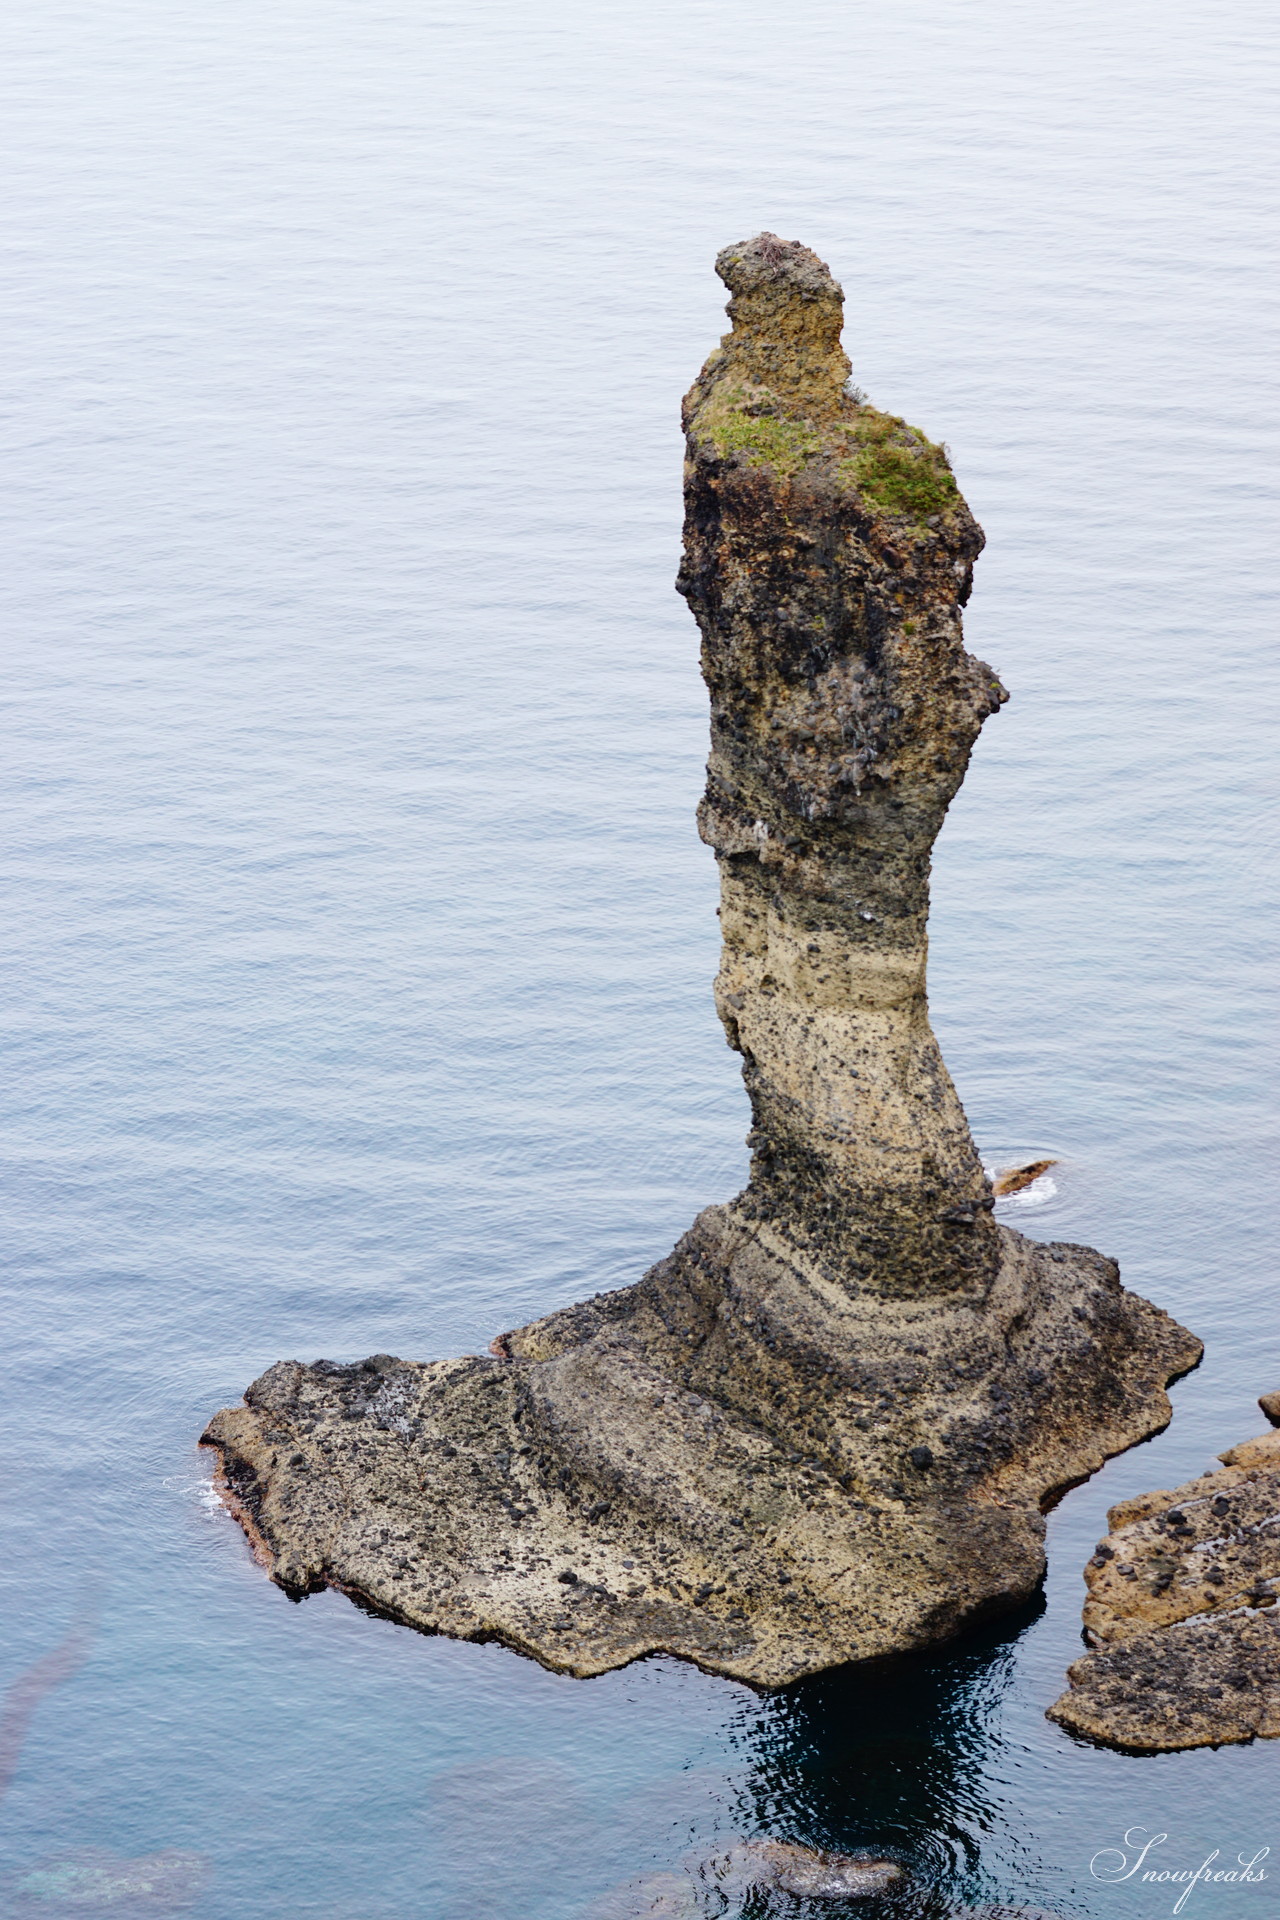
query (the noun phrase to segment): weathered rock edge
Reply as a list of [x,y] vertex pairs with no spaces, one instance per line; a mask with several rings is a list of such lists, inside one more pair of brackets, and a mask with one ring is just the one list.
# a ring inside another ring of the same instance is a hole
[[278,1364],[208,1426],[227,1496],[274,1580],[297,1596],[329,1584],[422,1630],[505,1643],[556,1670],[586,1677],[660,1651],[760,1686],[934,1642],[1033,1593],[1044,1567],[1042,1507],[1171,1417],[1164,1385],[1199,1361],[1199,1341],[1121,1285],[1115,1265],[1084,1246],[1037,1246],[994,1222],[991,1192],[927,1019],[924,955],[930,849],[983,720],[1006,698],[990,669],[964,652],[960,615],[982,540],[939,446],[847,391],[840,287],[812,252],[768,234],[720,254],[734,325],[686,398],[686,543],[679,584],[700,623],[713,738],[699,826],[720,863],[723,952],[715,998],[753,1104],[751,1181],[731,1204],[706,1209],[674,1251],[634,1286],[569,1308],[496,1341],[493,1355],[423,1365],[382,1355],[354,1366]]
[[1131,1751],[1154,1752],[1280,1736],[1280,1433],[1272,1432],[1221,1453],[1222,1468],[1173,1490],[1158,1490],[1110,1509],[1109,1531],[1086,1567],[1085,1632],[1094,1649],[1068,1669],[1069,1690],[1048,1710],[1048,1717],[1082,1738]]

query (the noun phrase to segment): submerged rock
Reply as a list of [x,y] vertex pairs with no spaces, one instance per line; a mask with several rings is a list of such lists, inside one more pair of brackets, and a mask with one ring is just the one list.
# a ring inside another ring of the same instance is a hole
[[706,1902],[703,1893],[689,1874],[672,1870],[643,1874],[610,1891],[588,1909],[586,1920],[705,1920]]
[[86,1659],[92,1642],[92,1628],[86,1620],[74,1626],[57,1646],[30,1665],[7,1690],[0,1706],[0,1799],[6,1793],[16,1770],[31,1720],[42,1699],[76,1672]]
[[798,1897],[829,1899],[864,1899],[893,1889],[905,1879],[902,1867],[895,1861],[808,1848],[796,1843],[765,1839],[738,1840],[726,1852],[709,1856],[696,1868],[701,1878],[726,1894],[740,1897],[757,1890],[770,1890]]
[[210,1875],[209,1862],[201,1855],[175,1850],[134,1858],[120,1857],[104,1851],[85,1850],[50,1861],[17,1875],[11,1884],[17,1911],[55,1915],[108,1910],[116,1914],[178,1912],[194,1903],[207,1886]]
[[[582,1920],[725,1920],[736,1914],[794,1916],[830,1912],[822,1903],[830,1901],[870,1900],[876,1914],[892,1914],[895,1920],[1064,1920],[1047,1910],[1023,1906],[954,1904],[941,1889],[912,1881],[897,1862],[818,1852],[786,1842],[738,1842],[728,1853],[716,1856],[689,1855],[680,1869],[644,1873],[611,1890],[589,1906]],[[778,1873],[759,1869],[770,1857],[787,1862]],[[729,1867],[722,1877],[716,1874],[720,1863]]]
[[720,863],[723,952],[715,1000],[753,1105],[751,1180],[735,1201],[706,1209],[670,1256],[635,1283],[500,1337],[492,1355],[423,1365],[381,1354],[359,1365],[274,1365],[204,1435],[220,1451],[225,1494],[275,1581],[297,1596],[328,1584],[421,1629],[510,1645],[561,1671],[587,1676],[661,1650],[757,1684],[777,1685],[834,1664],[928,1644],[1031,1595],[1043,1571],[1043,1505],[1170,1418],[1165,1384],[1199,1360],[1199,1341],[1119,1283],[1116,1265],[1086,1247],[1031,1243],[992,1219],[993,1196],[928,1022],[924,985],[930,849],[983,722],[1006,697],[993,672],[964,651],[960,614],[983,541],[939,445],[848,392],[840,287],[812,252],[767,234],[719,255],[733,325],[686,397],[686,523],[680,585],[699,623],[713,734],[699,828]]
[[684,1920],[726,1912],[724,1902],[773,1893],[808,1900],[868,1899],[897,1889],[906,1879],[901,1865],[891,1860],[841,1854],[770,1839],[742,1839],[721,1850],[687,1854],[679,1870],[644,1874],[611,1891],[590,1909],[589,1920]]
[[1110,1509],[1109,1532],[1086,1567],[1085,1632],[1094,1649],[1069,1668],[1070,1689],[1048,1711],[1048,1717],[1076,1733],[1105,1744],[1141,1751],[1165,1751],[1280,1736],[1280,1624],[1275,1607],[1280,1590],[1280,1433],[1271,1432],[1223,1452],[1224,1467],[1172,1491],[1156,1491]]

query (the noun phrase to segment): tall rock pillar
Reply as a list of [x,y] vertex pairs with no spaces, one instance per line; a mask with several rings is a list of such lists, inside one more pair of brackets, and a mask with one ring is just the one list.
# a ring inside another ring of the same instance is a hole
[[730,289],[733,326],[686,398],[686,547],[679,583],[701,627],[703,671],[711,697],[711,754],[699,828],[720,862],[723,953],[716,1002],[731,1044],[741,1053],[753,1111],[751,1186],[737,1204],[744,1217],[774,1222],[835,1281],[912,1294],[943,1292],[992,1272],[997,1248],[989,1189],[929,1023],[924,989],[930,851],[982,723],[1007,697],[991,670],[964,651],[961,615],[984,538],[959,494],[944,449],[848,390],[849,364],[840,346],[842,291],[809,249],[765,235],[721,253],[716,268]]
[[926,1016],[925,963],[929,852],[982,723],[1006,697],[992,672],[964,651],[960,617],[983,538],[959,494],[944,450],[848,388],[838,285],[811,251],[768,234],[720,254],[733,326],[687,396],[686,534],[680,582],[700,625],[713,735],[700,828],[720,862],[723,951],[715,998],[730,1042],[741,1054],[753,1112],[751,1181],[740,1196],[702,1212],[672,1253],[635,1283],[496,1338],[490,1355],[424,1364],[381,1354],[359,1363],[277,1363],[209,1424],[225,1496],[276,1583],[296,1596],[329,1584],[421,1630],[503,1642],[560,1671],[586,1676],[662,1650],[759,1685],[777,1685],[836,1663],[923,1646],[1031,1595],[1044,1569],[1042,1510],[1059,1492],[1168,1421],[1167,1382],[1199,1359],[1195,1337],[1121,1285],[1115,1265],[1087,1247],[1036,1244],[994,1222],[988,1185]]

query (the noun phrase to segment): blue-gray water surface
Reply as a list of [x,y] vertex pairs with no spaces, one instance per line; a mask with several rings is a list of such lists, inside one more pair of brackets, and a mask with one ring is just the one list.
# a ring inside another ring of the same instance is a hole
[[[1182,1912],[1254,1920],[1280,1914],[1280,1743],[1141,1759],[1079,1745],[1042,1718],[1080,1644],[1081,1568],[1114,1499],[1188,1478],[1262,1424],[1254,1396],[1280,1385],[1266,972],[1277,908],[1261,822],[1273,797],[1276,71],[1273,11],[1261,2],[657,0],[633,9],[443,0],[14,0],[1,25],[8,276],[2,1120],[7,1258],[2,1685],[15,1682],[83,1618],[87,1657],[34,1705],[0,1810],[4,1912],[146,1911],[121,1864],[168,1852],[201,1920],[581,1920],[608,1889],[736,1832],[892,1852],[954,1904],[998,1900],[1097,1920],[1170,1914],[1180,1886],[1114,1877],[1125,1830],[1167,1834],[1154,1858],[1170,1869],[1274,1849],[1268,1881],[1195,1887]],[[764,226],[814,245],[844,282],[853,373],[874,400],[944,438],[987,539],[967,632],[1014,696],[987,728],[937,848],[931,958],[934,1025],[990,1163],[1054,1156],[1054,1189],[1006,1212],[1027,1233],[1091,1242],[1208,1343],[1167,1431],[1069,1495],[1052,1518],[1045,1605],[897,1670],[836,1673],[769,1698],[665,1659],[580,1684],[501,1650],[415,1636],[328,1594],[294,1606],[266,1580],[212,1494],[201,1424],[274,1359],[482,1351],[494,1332],[640,1272],[745,1175],[746,1101],[709,1001],[717,948],[714,863],[692,827],[707,732],[693,623],[672,590],[681,511],[677,400],[724,325],[714,253]]]

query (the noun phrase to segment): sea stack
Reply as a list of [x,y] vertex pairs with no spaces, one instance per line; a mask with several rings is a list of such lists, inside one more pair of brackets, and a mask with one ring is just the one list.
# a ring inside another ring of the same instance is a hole
[[761,1686],[932,1642],[1031,1595],[1044,1569],[1042,1511],[1058,1493],[1169,1420],[1166,1384],[1199,1360],[1199,1341],[1120,1284],[1115,1264],[1086,1247],[1034,1244],[994,1221],[992,1193],[927,1019],[925,961],[930,850],[982,723],[1007,697],[992,671],[964,650],[961,617],[984,538],[959,493],[944,449],[849,388],[840,287],[812,251],[765,233],[718,256],[733,325],[686,397],[685,549],[679,584],[699,624],[713,735],[700,827],[720,866],[723,952],[715,999],[753,1107],[751,1180],[736,1200],[705,1209],[673,1252],[636,1283],[497,1338],[490,1356],[422,1364],[381,1355],[355,1365],[278,1363],[209,1424],[226,1495],[275,1581],[296,1596],[327,1584],[423,1630],[503,1643],[583,1677],[662,1651]]

